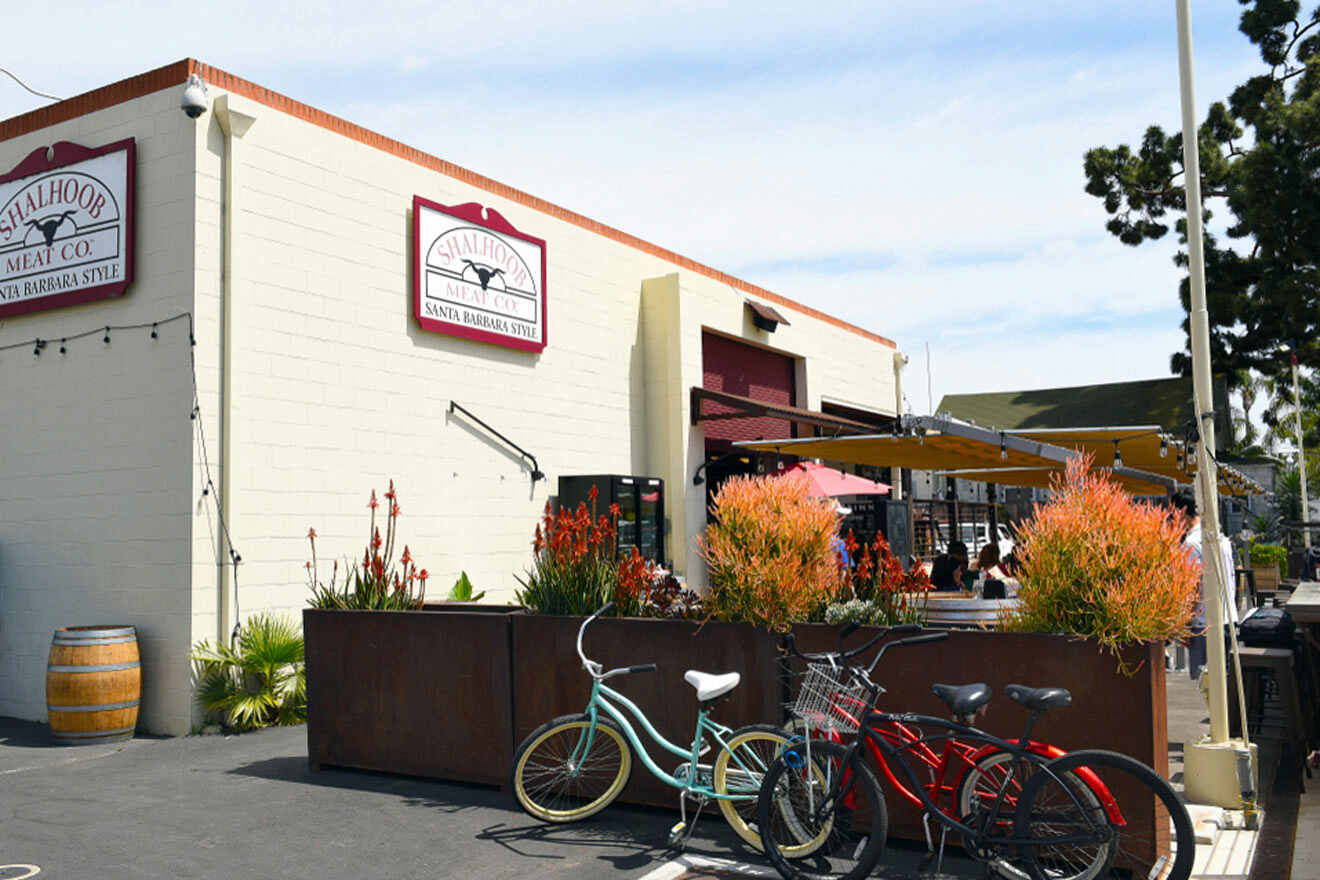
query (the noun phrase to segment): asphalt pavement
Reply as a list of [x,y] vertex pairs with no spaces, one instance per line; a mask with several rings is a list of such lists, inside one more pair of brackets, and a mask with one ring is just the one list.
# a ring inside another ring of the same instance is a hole
[[[346,880],[353,878],[621,878],[728,875],[723,869],[695,866],[704,860],[732,860],[746,865],[748,875],[771,875],[763,858],[739,842],[718,813],[707,809],[685,853],[694,867],[684,870],[664,843],[675,816],[672,812],[614,805],[584,823],[554,827],[532,819],[516,807],[510,795],[496,789],[358,771],[309,768],[304,726],[235,735],[136,739],[120,744],[72,747],[52,746],[45,725],[0,718],[0,880],[30,876],[105,880],[279,878]],[[889,877],[914,877],[920,848],[891,846]],[[951,876],[980,877],[977,867],[953,857],[944,866]]]

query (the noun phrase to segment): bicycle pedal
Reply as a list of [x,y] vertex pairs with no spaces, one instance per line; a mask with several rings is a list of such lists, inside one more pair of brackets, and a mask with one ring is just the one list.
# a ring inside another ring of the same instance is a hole
[[668,845],[671,847],[678,846],[680,842],[684,840],[684,833],[687,827],[687,822],[680,821],[671,827],[668,837]]

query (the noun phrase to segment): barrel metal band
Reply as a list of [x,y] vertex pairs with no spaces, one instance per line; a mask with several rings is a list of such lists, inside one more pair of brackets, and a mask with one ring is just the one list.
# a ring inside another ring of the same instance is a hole
[[88,712],[107,711],[134,708],[140,706],[140,699],[118,703],[110,704],[79,706],[61,706],[48,704],[48,712]]
[[88,738],[96,738],[120,735],[133,732],[135,729],[133,726],[119,729],[103,731],[87,732],[52,732],[55,737],[61,739]]
[[126,670],[140,667],[140,660],[129,663],[87,666],[47,665],[48,672],[67,673],[83,673]]
[[88,639],[127,636],[135,636],[136,632],[134,627],[105,627],[93,629],[78,630],[62,628],[55,631],[55,638]]
[[88,645],[105,645],[137,642],[136,636],[130,635],[126,637],[118,637],[91,639],[64,639],[57,636],[52,642],[53,645],[78,647]]

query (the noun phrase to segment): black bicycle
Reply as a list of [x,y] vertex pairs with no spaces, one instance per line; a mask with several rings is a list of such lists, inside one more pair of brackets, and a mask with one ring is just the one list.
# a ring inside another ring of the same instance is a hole
[[[1023,735],[1017,740],[1000,739],[970,725],[991,698],[987,685],[932,685],[933,692],[949,705],[954,720],[907,713],[888,713],[874,708],[882,690],[869,676],[887,649],[948,638],[946,633],[928,633],[884,644],[867,668],[850,662],[889,634],[916,630],[915,626],[884,630],[856,650],[803,655],[789,637],[789,650],[809,665],[794,711],[799,736],[767,770],[758,798],[758,823],[767,856],[788,880],[867,877],[881,859],[887,834],[887,808],[874,767],[878,767],[900,794],[920,806],[933,859],[942,859],[946,837],[952,831],[970,855],[1007,880],[1092,880],[1121,877],[1136,880],[1187,880],[1196,854],[1193,827],[1185,808],[1167,782],[1146,765],[1125,755],[1099,750],[1068,752],[1030,738],[1033,727],[1047,710],[1072,704],[1067,690],[1009,685],[1005,693],[1029,711]],[[932,820],[940,830],[938,848],[929,830]],[[793,861],[783,851],[812,854]],[[914,765],[921,767],[929,781],[921,783]]]

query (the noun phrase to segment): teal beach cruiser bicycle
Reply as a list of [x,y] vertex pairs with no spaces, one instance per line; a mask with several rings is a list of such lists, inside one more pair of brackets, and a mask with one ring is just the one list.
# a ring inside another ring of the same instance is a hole
[[[755,725],[734,730],[711,719],[713,705],[740,684],[740,673],[711,674],[689,669],[683,678],[694,688],[699,708],[692,744],[682,747],[664,738],[637,705],[605,682],[629,674],[657,671],[653,662],[607,670],[584,654],[583,639],[587,626],[610,607],[611,602],[586,619],[578,630],[576,646],[583,668],[593,680],[590,697],[584,712],[555,718],[533,731],[515,751],[511,777],[512,789],[520,806],[538,820],[559,823],[585,819],[605,808],[622,792],[632,773],[634,752],[647,772],[679,791],[681,821],[670,830],[670,846],[684,845],[704,805],[714,800],[737,835],[759,851],[762,842],[755,821],[758,795],[765,772],[787,745],[790,735],[774,725]],[[659,748],[682,760],[671,773],[663,770],[646,750],[629,715]],[[789,858],[805,853],[809,846],[789,845]],[[694,801],[697,809],[688,823],[687,801]],[[708,764],[701,761],[713,749],[714,757]]]

